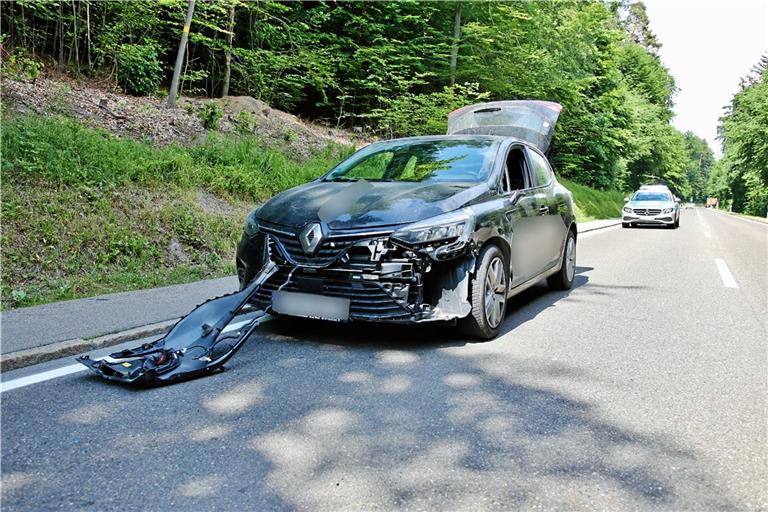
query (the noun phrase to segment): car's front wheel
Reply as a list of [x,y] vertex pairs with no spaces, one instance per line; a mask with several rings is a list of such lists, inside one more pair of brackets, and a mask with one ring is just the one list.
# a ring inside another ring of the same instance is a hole
[[472,306],[470,314],[461,320],[460,325],[464,333],[472,337],[482,339],[491,339],[497,336],[504,319],[506,310],[506,302],[509,280],[506,261],[502,252],[496,245],[488,245],[479,254],[476,274],[470,282],[469,298]]

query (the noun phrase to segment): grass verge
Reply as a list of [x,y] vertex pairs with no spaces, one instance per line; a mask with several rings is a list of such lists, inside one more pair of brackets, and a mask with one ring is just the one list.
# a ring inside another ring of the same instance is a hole
[[621,209],[625,203],[624,199],[625,194],[615,190],[599,190],[588,187],[563,178],[558,178],[558,181],[571,191],[573,194],[576,205],[576,212],[577,222],[585,222],[603,219],[619,218],[621,215]]
[[331,147],[304,160],[295,159],[252,138],[212,135],[202,144],[191,147],[173,146],[158,148],[146,143],[116,138],[104,131],[88,128],[74,120],[60,117],[8,116],[3,120],[2,147],[2,307],[8,308],[223,276],[234,273],[234,252],[245,216],[256,204],[282,190],[310,180],[336,164],[351,148]]

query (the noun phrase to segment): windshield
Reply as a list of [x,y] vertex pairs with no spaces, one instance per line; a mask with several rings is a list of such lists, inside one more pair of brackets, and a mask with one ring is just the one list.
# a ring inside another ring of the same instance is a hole
[[668,193],[664,192],[637,192],[632,199],[634,201],[671,201],[671,197]]
[[482,181],[489,173],[497,142],[491,140],[449,139],[443,140],[409,141],[392,141],[373,144],[358,152],[340,164],[324,177],[324,181],[355,181],[361,179],[369,181],[403,181],[412,182],[435,181],[474,182]]

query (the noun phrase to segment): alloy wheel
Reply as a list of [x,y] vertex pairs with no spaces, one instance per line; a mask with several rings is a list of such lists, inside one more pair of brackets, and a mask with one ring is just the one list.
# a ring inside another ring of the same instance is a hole
[[566,250],[566,271],[568,280],[571,281],[574,279],[576,262],[576,246],[574,237],[569,235]]
[[490,263],[486,274],[484,295],[485,299],[485,311],[486,319],[491,328],[495,328],[502,322],[506,299],[506,278],[502,258],[496,257]]

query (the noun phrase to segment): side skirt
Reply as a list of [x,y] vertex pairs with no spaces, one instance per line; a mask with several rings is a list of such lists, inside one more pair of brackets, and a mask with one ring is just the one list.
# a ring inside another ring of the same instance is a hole
[[556,264],[547,270],[528,280],[509,290],[507,295],[507,299],[508,299],[520,293],[529,288],[541,280],[546,278],[558,272],[561,268],[562,262],[558,263],[560,264]]

